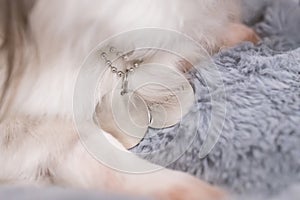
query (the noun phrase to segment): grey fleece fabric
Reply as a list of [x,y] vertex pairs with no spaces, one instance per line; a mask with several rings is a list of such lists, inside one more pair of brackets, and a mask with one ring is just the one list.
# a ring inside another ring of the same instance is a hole
[[6,186],[0,188],[0,199],[3,200],[147,200],[142,198],[132,197],[126,197],[119,195],[96,191],[88,191],[71,189],[57,188],[59,187],[40,188],[14,187]]
[[[222,51],[213,58],[223,79],[226,95],[219,95],[218,87],[208,91],[206,82],[201,73],[195,74],[193,80],[196,93],[197,102],[181,124],[174,127],[162,130],[149,130],[148,135],[153,137],[145,139],[131,151],[148,154],[141,156],[160,164],[165,165],[174,160],[168,167],[187,172],[211,183],[228,189],[236,200],[270,199],[275,200],[300,200],[300,49],[296,49],[300,46],[300,9],[298,0],[243,0],[244,10],[244,21],[255,28],[262,37],[262,44],[257,46],[247,43],[242,44],[235,48]],[[0,187],[0,199],[11,200],[50,200],[54,199],[59,200],[72,199],[76,200],[111,199],[118,200],[127,198],[113,196],[97,193],[55,188],[42,189],[5,187]],[[224,124],[220,138],[211,153],[203,159],[200,155],[200,149],[206,136],[212,120],[217,120]],[[222,103],[226,102],[226,110],[224,122],[218,118],[213,118],[211,96],[213,95]],[[157,154],[158,148],[163,150]]]
[[[189,146],[186,152],[177,160],[168,167],[190,173],[204,180],[225,188],[237,194],[246,194],[277,195],[296,183],[300,183],[300,49],[285,53],[278,54],[263,45],[255,47],[251,44],[244,44],[233,49],[223,52],[216,56],[215,60],[221,73],[225,86],[225,97],[221,96],[218,100],[226,103],[226,113],[221,136],[217,144],[207,157],[201,159],[199,152],[211,121],[212,110],[211,97],[202,78],[198,73],[194,82],[197,96],[197,103],[180,125],[163,130],[149,130],[152,137],[144,140],[134,151],[149,153],[145,157],[159,164],[163,164],[177,156],[179,151]],[[211,93],[218,95],[218,88]],[[156,154],[157,149],[164,150]],[[197,129],[197,135],[192,134]]]
[[17,187],[6,187],[0,187],[0,199],[3,200],[147,200],[146,198],[128,197],[97,191],[89,191],[70,189],[61,188],[57,187],[39,188]]
[[[200,71],[193,79],[197,98],[196,104],[180,125],[162,130],[149,130],[150,138],[145,138],[140,145],[135,148],[133,152],[146,153],[141,156],[156,163],[164,165],[173,160],[188,147],[187,151],[177,160],[169,165],[170,168],[187,172],[213,184],[226,188],[232,193],[237,195],[236,199],[259,198],[300,200],[300,64],[300,38],[300,6],[298,2],[293,0],[275,0],[266,2],[260,1],[263,7],[258,9],[260,17],[250,16],[248,22],[259,19],[253,26],[263,38],[261,44],[257,46],[247,43],[242,44],[232,49],[222,51],[213,58],[222,77],[225,88],[225,95],[219,95],[218,101],[226,103],[226,113],[221,136],[218,142],[208,156],[202,159],[199,153],[212,119],[212,105],[210,93],[218,97],[219,89],[215,88],[209,92],[205,81]],[[193,131],[198,132],[195,136]]]

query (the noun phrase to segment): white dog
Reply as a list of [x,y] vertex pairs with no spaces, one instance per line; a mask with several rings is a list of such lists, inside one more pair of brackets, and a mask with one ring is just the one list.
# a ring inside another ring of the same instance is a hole
[[[95,46],[112,35],[140,28],[152,27],[178,31],[191,37],[201,45],[209,52],[216,52],[220,47],[233,45],[243,40],[256,40],[255,34],[249,29],[239,23],[239,14],[238,3],[233,0],[191,0],[187,1],[177,0],[88,0],[0,0],[0,42],[1,46],[0,63],[0,82],[1,100],[0,115],[0,183],[7,184],[45,185],[52,184],[56,185],[89,189],[98,189],[135,195],[152,196],[161,199],[187,199],[191,200],[206,199],[219,199],[224,198],[224,192],[186,174],[165,169],[150,174],[128,174],[119,172],[97,162],[85,149],[80,141],[72,120],[73,115],[72,100],[75,81],[82,61]],[[155,59],[173,67],[183,74],[189,66],[166,55],[157,54]],[[139,59],[147,63],[151,54],[146,54],[127,57],[128,62]],[[161,41],[153,41],[157,44],[164,43],[171,44],[180,50],[182,43],[165,39]],[[194,59],[195,53],[192,49],[183,48],[189,59]],[[100,85],[100,92],[107,90],[111,84]],[[105,80],[116,79],[112,74],[107,74]],[[107,131],[114,135],[114,129],[110,126]],[[163,77],[167,80],[177,82],[170,77]],[[146,69],[151,73],[151,68]]]

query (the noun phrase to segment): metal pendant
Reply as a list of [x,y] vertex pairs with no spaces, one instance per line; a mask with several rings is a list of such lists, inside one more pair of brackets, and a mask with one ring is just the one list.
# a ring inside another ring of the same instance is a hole
[[155,128],[164,128],[173,126],[182,120],[183,116],[186,115],[194,102],[194,93],[193,89],[189,83],[187,81],[187,83],[183,85],[179,88],[175,90],[170,91],[169,94],[164,97],[161,101],[157,101],[152,103],[149,103],[148,107],[151,114],[152,120],[150,126],[150,127]]
[[145,65],[134,73],[131,73],[131,69],[124,72],[119,71],[118,76],[122,79],[112,91],[104,95],[101,100],[96,109],[96,114],[98,122],[103,130],[110,133],[121,143],[128,149],[137,145],[144,137],[147,131],[148,127],[159,128],[164,128],[172,126],[181,121],[183,116],[188,112],[194,101],[194,92],[189,82],[183,75],[175,69],[164,65],[156,64],[150,64],[149,66]]
[[194,91],[190,83],[187,79],[182,73],[175,70],[167,66],[158,64],[146,64],[130,76],[131,88],[143,97],[148,106],[152,119],[150,127],[155,128],[164,128],[172,126],[176,124],[181,121],[183,117],[187,114],[194,102]]

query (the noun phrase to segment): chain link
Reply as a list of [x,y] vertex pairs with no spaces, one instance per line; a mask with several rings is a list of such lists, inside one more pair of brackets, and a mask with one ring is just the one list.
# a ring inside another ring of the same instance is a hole
[[[108,56],[106,52],[102,52],[101,55],[101,56],[105,63],[110,69],[112,73],[117,75],[118,77],[122,78],[122,90],[120,94],[123,96],[124,95],[128,93],[128,74],[134,72],[136,68],[138,68],[141,62],[142,61],[137,61],[133,63],[133,64],[129,69],[128,67],[125,71],[119,70],[118,69],[115,65],[113,65],[112,61],[108,59]],[[121,52],[115,52],[117,51],[115,47],[110,47],[109,52],[111,53],[115,53],[117,57],[123,57],[121,58],[125,61],[123,62],[128,62],[129,55]]]
[[[124,71],[120,70],[114,65],[113,65],[112,61],[108,59],[108,56],[106,52],[102,52],[101,55],[101,56],[105,63],[110,69],[113,74],[117,74],[117,76],[121,78],[125,76],[125,74],[130,72],[131,73],[135,71],[135,69],[139,67],[140,62],[134,62],[132,66]],[[116,56],[121,57],[124,61],[124,62],[128,61],[128,57],[130,57],[126,54],[121,53],[123,52],[117,52],[115,47],[110,47],[110,53],[116,53]]]

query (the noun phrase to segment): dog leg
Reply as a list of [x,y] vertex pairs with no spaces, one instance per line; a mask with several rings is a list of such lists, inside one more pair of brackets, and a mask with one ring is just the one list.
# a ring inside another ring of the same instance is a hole
[[[56,178],[59,183],[63,183],[69,186],[81,188],[101,190],[112,192],[125,193],[131,195],[145,196],[154,197],[155,199],[170,200],[216,200],[223,199],[225,196],[224,192],[219,189],[209,185],[185,173],[164,169],[155,172],[142,174],[136,174],[122,173],[103,165],[94,159],[84,148],[80,142],[78,143],[65,159],[63,159],[56,170]],[[116,156],[115,159],[118,159],[116,154],[110,156]]]

